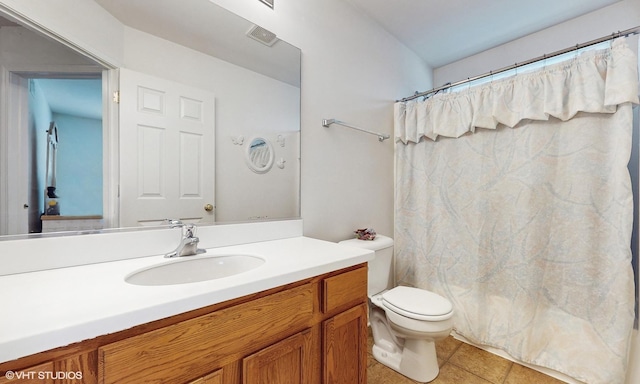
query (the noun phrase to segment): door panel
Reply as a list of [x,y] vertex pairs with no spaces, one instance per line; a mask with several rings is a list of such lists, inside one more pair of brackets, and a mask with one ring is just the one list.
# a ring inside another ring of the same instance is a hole
[[323,345],[324,367],[323,384],[366,384],[367,308],[366,304],[361,304],[351,309],[325,321],[323,325]]
[[243,359],[243,384],[306,384],[311,381],[312,373],[312,353],[311,349],[313,345],[310,330],[306,330],[259,351]]
[[120,166],[121,172],[120,199],[120,226],[159,225],[164,219],[171,218],[193,223],[211,223],[215,221],[214,211],[205,211],[204,207],[208,204],[214,205],[214,185],[215,169],[214,158],[215,98],[214,93],[128,70],[120,70]]

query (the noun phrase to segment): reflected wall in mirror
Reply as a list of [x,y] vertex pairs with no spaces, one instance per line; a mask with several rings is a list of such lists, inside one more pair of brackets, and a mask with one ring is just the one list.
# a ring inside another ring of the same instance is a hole
[[[212,171],[215,176],[214,210],[216,223],[299,217],[300,213],[300,143],[300,50],[278,39],[269,46],[246,36],[255,25],[206,0],[189,1],[189,7],[171,0],[95,0],[99,5],[118,19],[124,26],[122,67],[138,72],[205,90],[215,95],[215,143],[198,149],[210,155],[212,160],[199,164],[202,172]],[[66,216],[77,216],[92,222],[68,222],[54,230],[99,228],[103,222],[107,228],[120,226],[117,196],[110,196],[108,191],[123,187],[119,181],[129,172],[136,172],[139,165],[114,161],[108,154],[118,152],[106,147],[116,145],[122,147],[122,143],[110,141],[118,130],[139,128],[101,120],[101,116],[90,116],[62,110],[56,103],[64,94],[80,95],[80,91],[55,89],[47,99],[49,112],[40,118],[29,108],[21,115],[4,117],[0,126],[0,147],[18,168],[5,162],[0,171],[1,191],[9,191],[0,195],[0,235],[41,232],[45,205],[46,146],[35,139],[37,132],[46,142],[46,128],[34,127],[37,119],[47,126],[55,120],[61,137],[58,155],[62,157],[63,143],[69,147],[77,169],[64,176],[58,157],[57,189],[61,220]],[[11,22],[3,22],[0,26],[0,66],[3,72],[2,93],[4,108],[32,97],[49,77],[68,82],[90,81],[105,88],[116,68],[106,68],[67,47]],[[273,167],[269,173],[252,172],[245,164],[245,146],[234,143],[234,137],[261,137],[273,143],[281,141],[287,145],[272,145],[274,158],[287,167]],[[97,203],[89,204],[91,208],[72,209],[83,199],[71,190],[94,195],[96,189],[102,192],[104,207]],[[73,182],[63,194],[62,182],[64,178],[77,181],[85,168],[92,170],[81,183]],[[89,148],[93,158],[102,156],[103,162],[98,165],[78,157],[81,151]],[[100,89],[99,113],[109,109],[104,105],[112,102],[105,89]],[[82,96],[77,101],[66,103],[78,106],[89,98]],[[181,184],[181,180],[165,178],[164,182]],[[17,143],[28,144],[23,151],[18,150]],[[164,178],[163,167],[159,166],[159,179]],[[120,164],[109,172],[108,163]],[[30,128],[18,129],[15,121]],[[93,132],[91,138],[83,137],[89,130]]]

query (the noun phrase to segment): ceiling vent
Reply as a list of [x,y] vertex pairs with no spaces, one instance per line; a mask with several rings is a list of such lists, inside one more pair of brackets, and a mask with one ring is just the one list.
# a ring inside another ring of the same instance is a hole
[[261,0],[259,1],[273,9],[274,7],[274,1],[276,0]]
[[247,36],[261,43],[270,47],[278,41],[277,35],[272,32],[257,25],[255,25],[247,32]]

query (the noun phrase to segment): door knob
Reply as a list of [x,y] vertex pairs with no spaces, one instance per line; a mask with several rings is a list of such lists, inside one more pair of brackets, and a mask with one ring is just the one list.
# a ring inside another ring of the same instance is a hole
[[209,212],[213,211],[214,207],[212,204],[206,204],[204,207],[205,211]]

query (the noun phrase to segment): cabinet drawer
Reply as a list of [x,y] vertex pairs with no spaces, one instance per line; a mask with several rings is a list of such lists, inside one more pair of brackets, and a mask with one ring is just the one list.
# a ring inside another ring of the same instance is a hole
[[324,279],[322,282],[323,292],[322,311],[326,313],[345,305],[351,304],[355,304],[366,301],[367,293],[367,266],[363,267],[338,275]]
[[[310,283],[294,288],[188,320],[163,328],[100,347],[99,351],[99,383],[166,382],[185,382],[204,375],[219,367],[238,359],[239,357],[264,346],[259,344],[272,343],[284,333],[303,329],[308,326],[313,316],[313,288]],[[256,335],[261,335],[260,342],[256,343]]]

